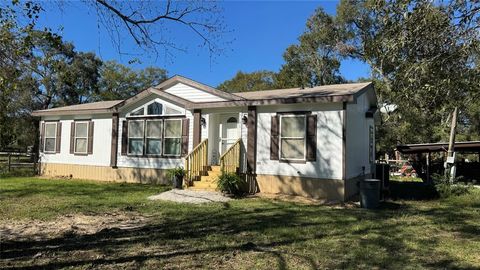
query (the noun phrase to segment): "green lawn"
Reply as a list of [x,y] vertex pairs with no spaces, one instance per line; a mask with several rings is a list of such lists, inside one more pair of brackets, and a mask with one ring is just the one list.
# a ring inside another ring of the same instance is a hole
[[152,216],[151,220],[141,228],[107,230],[88,235],[66,235],[45,240],[23,240],[3,241],[0,250],[0,268],[6,269],[14,267],[28,269],[46,268],[157,269],[213,268],[228,269],[316,269],[320,268],[377,269],[436,269],[441,268],[480,269],[480,190],[474,190],[469,194],[444,200],[426,201],[397,201],[385,203],[380,210],[372,211],[350,207],[312,205],[257,198],[237,200],[227,203],[216,203],[204,205],[188,205],[145,200],[147,196],[167,189],[159,186],[127,184],[110,184],[68,180],[45,180],[30,178],[0,178],[0,222],[35,219],[52,220],[61,215],[75,213],[106,213],[116,211],[128,211]]

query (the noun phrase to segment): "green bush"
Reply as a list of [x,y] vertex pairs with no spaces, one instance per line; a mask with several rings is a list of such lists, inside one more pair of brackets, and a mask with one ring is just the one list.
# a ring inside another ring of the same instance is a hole
[[185,174],[185,170],[181,167],[176,167],[167,170],[167,176],[169,179],[173,179],[174,177],[179,176],[183,177]]
[[453,196],[458,196],[462,195],[467,194],[469,193],[470,187],[467,185],[463,184],[459,184],[439,183],[441,184],[436,184],[435,187],[437,192],[441,198],[447,198]]
[[240,176],[234,173],[223,173],[218,177],[217,182],[217,189],[224,193],[231,194],[236,196],[240,196],[244,194],[246,183]]
[[433,177],[436,191],[441,198],[447,198],[453,196],[458,196],[466,194],[468,194],[470,190],[470,186],[459,182],[461,178],[459,177],[455,179],[452,184],[450,181],[447,177],[439,175],[434,175]]

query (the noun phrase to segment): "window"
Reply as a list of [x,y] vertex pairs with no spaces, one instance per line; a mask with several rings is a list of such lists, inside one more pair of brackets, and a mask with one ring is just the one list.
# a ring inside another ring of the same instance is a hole
[[128,142],[128,155],[151,156],[180,156],[182,148],[182,119],[143,119],[141,120],[128,120],[128,134],[127,138]]
[[178,115],[182,114],[182,112],[173,108],[167,106],[166,108],[165,106],[165,112],[163,112],[167,115]]
[[144,121],[142,120],[135,120],[133,121],[128,121],[128,152],[129,154],[138,155],[143,155],[144,139]]
[[74,137],[75,135],[74,142],[75,148],[74,153],[78,153],[85,154],[87,153],[88,137],[88,122],[75,122],[75,132]]
[[237,123],[237,118],[233,117],[229,117],[231,118],[227,119],[227,123]]
[[170,105],[166,105],[159,101],[155,100],[150,102],[149,102],[131,111],[127,116],[150,116],[173,115],[184,115],[185,111],[183,109],[175,107]]
[[56,150],[56,139],[57,127],[57,123],[45,123],[45,135],[44,150],[45,152],[54,153]]
[[164,155],[171,156],[178,156],[181,154],[181,150],[182,120],[165,120],[164,141]]
[[161,155],[162,147],[162,124],[163,124],[162,120],[147,120],[146,123],[147,128],[146,131],[146,154],[149,155]]
[[147,107],[147,114],[150,115],[162,115],[162,109],[163,107],[161,103],[156,102],[149,104]]
[[305,160],[306,144],[306,115],[282,115],[280,119],[280,159],[285,160]]
[[130,114],[132,116],[143,116],[144,114],[144,109],[143,107],[135,111]]

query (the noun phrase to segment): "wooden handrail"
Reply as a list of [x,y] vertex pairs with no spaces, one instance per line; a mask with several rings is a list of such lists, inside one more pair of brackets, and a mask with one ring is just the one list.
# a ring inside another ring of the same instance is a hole
[[220,161],[221,171],[227,173],[237,173],[237,171],[240,167],[240,161],[241,143],[242,139],[240,138],[228,149],[226,151],[220,158]]
[[199,178],[205,173],[208,162],[208,139],[205,139],[192,150],[185,158],[185,179],[187,186],[191,186],[194,180]]

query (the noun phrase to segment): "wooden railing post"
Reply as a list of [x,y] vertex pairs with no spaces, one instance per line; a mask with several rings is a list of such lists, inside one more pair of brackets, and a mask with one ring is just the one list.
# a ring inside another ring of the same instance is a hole
[[205,139],[190,152],[185,158],[185,165],[186,177],[189,185],[194,179],[199,177],[204,174],[204,170],[205,171],[208,164],[208,139]]
[[237,173],[237,170],[240,166],[240,159],[241,143],[241,139],[239,139],[228,149],[227,149],[225,153],[220,157],[220,161],[221,171],[227,173]]
[[8,172],[12,171],[11,170],[11,154],[9,151],[8,158]]

